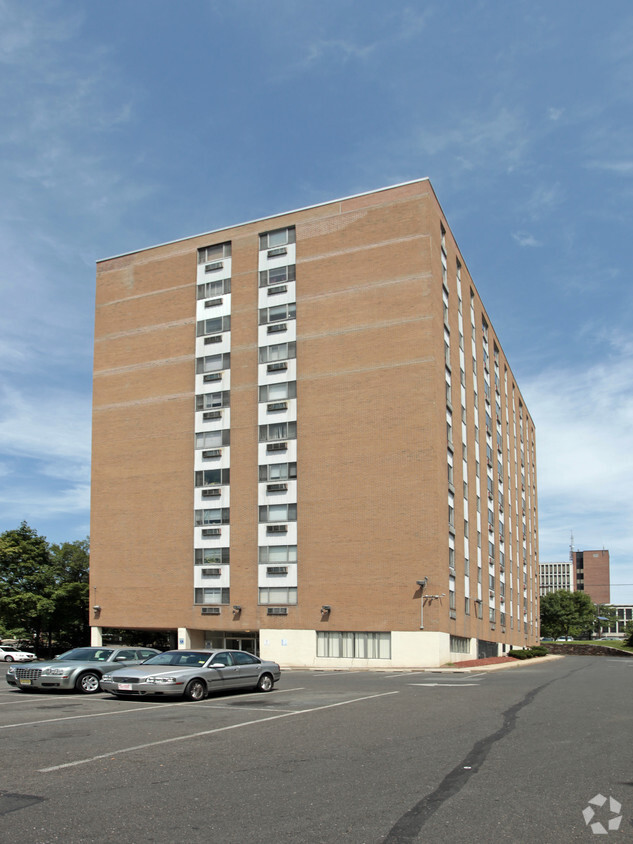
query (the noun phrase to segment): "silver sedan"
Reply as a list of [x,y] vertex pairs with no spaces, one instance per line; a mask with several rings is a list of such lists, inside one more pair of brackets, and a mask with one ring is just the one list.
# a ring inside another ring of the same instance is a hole
[[223,650],[176,650],[159,654],[147,660],[141,665],[128,669],[121,669],[105,674],[101,679],[101,689],[118,697],[156,695],[175,697],[180,696],[187,700],[198,701],[217,691],[244,688],[251,688],[267,693],[281,677],[280,667],[277,663],[263,660],[245,651]]
[[149,657],[159,653],[156,649],[137,647],[80,647],[64,653],[49,662],[39,663],[31,667],[12,666],[7,672],[6,679],[8,684],[16,687],[21,691],[64,689],[69,690],[73,689],[84,694],[94,694],[100,691],[99,681],[104,673],[114,668],[138,664]]

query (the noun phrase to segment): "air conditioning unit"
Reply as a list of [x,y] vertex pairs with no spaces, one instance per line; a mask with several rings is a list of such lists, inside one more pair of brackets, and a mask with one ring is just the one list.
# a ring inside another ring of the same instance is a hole
[[278,371],[282,371],[287,370],[288,366],[287,361],[279,361],[277,362],[269,363],[267,367],[268,372]]
[[207,383],[209,382],[220,381],[222,378],[222,372],[215,372],[213,373],[208,373],[203,376],[203,382]]
[[267,334],[283,332],[287,331],[287,327],[286,323],[277,323],[267,326]]
[[267,452],[278,451],[286,451],[288,447],[287,442],[273,442],[267,444]]
[[207,421],[219,419],[223,416],[221,411],[207,411],[203,413],[203,421]]
[[218,487],[216,488],[202,489],[202,497],[217,497],[221,496],[222,490]]
[[208,615],[219,615],[220,613],[220,607],[202,607],[201,612],[201,614]]
[[212,335],[214,336],[209,336],[204,338],[204,344],[211,344],[218,343],[222,342],[222,335]]
[[288,611],[287,607],[267,607],[267,615],[287,615]]
[[222,261],[210,263],[205,265],[205,273],[214,272],[222,269],[224,265]]
[[276,483],[271,483],[267,484],[266,491],[269,492],[276,492],[287,491],[288,487],[288,484],[284,482],[280,482]]
[[279,285],[277,286],[269,287],[267,293],[270,297],[272,295],[281,294],[287,292],[287,285]]
[[221,528],[206,528],[201,531],[203,537],[207,537],[220,536],[221,534]]
[[278,402],[272,402],[267,405],[267,411],[271,412],[278,411],[287,410],[289,404],[285,401],[280,401]]
[[217,577],[221,576],[221,568],[203,568],[201,571],[202,577]]
[[280,524],[278,525],[267,525],[267,533],[288,533],[288,528],[287,524]]
[[206,300],[204,306],[205,308],[209,308],[213,307],[220,306],[223,304],[223,298],[219,297],[221,298],[217,298]]
[[284,575],[288,574],[288,566],[268,566],[266,569],[266,575]]
[[279,247],[267,250],[267,256],[268,258],[280,256],[287,254],[287,249],[284,245],[284,247]]
[[212,449],[208,450],[202,450],[202,458],[205,459],[216,458],[221,457],[222,453],[222,449]]

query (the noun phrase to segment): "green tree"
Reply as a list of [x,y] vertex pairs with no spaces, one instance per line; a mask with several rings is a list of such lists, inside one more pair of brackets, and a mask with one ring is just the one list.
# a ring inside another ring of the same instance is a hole
[[52,599],[54,603],[54,610],[49,620],[48,643],[51,648],[53,636],[57,640],[57,644],[70,647],[83,644],[89,641],[90,635],[88,613],[89,589],[89,539],[61,543],[50,546],[53,582]]
[[55,644],[59,647],[85,643],[88,639],[88,592],[89,544],[87,539],[52,546],[24,521],[18,529],[7,531],[0,535],[0,631],[5,635],[32,640],[34,649],[39,652],[45,636],[49,649]]
[[633,621],[628,621],[625,626],[625,633],[624,644],[628,647],[633,647]]
[[597,614],[595,606],[587,593],[578,591],[572,592],[565,590],[559,590],[548,594],[540,598],[541,622],[541,634],[555,638],[572,635],[578,635],[585,629],[593,626]]
[[593,627],[593,631],[598,639],[601,637],[603,630],[605,631],[612,626],[616,625],[618,620],[617,611],[613,606],[605,604],[595,604],[596,611],[596,615]]
[[18,529],[6,531],[0,535],[0,619],[5,630],[15,636],[32,638],[36,651],[39,647],[42,633],[47,627],[55,608],[51,593],[51,559],[49,546],[45,537],[39,536],[36,531],[23,521]]

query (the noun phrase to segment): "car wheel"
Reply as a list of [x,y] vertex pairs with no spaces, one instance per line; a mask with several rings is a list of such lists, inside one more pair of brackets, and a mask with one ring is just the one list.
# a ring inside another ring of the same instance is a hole
[[6,655],[5,658],[5,662],[10,663],[12,663],[14,660],[12,656],[10,655]]
[[206,685],[201,679],[192,679],[187,685],[184,692],[185,699],[192,701],[201,701],[206,695]]
[[84,694],[94,694],[100,691],[100,676],[93,672],[83,672],[78,678],[75,684],[75,688],[80,692]]
[[273,689],[274,683],[272,675],[265,673],[260,677],[256,687],[257,690],[263,692],[268,692]]

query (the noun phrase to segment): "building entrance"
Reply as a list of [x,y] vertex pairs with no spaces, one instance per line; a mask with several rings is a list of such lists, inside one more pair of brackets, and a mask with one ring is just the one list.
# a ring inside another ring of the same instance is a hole
[[248,633],[212,631],[207,631],[205,634],[205,648],[216,649],[225,648],[233,650],[240,650],[245,651],[254,655],[259,655],[259,635],[252,633]]

